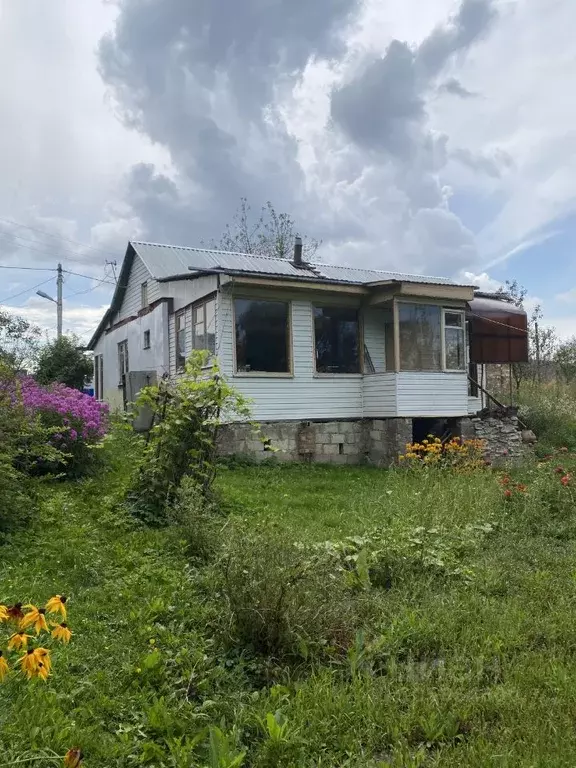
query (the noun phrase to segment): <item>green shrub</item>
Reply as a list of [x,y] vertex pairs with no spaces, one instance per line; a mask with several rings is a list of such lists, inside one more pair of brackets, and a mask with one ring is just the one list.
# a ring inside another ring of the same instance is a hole
[[324,652],[337,654],[347,650],[354,636],[358,620],[357,607],[352,593],[347,589],[343,578],[337,573],[329,559],[310,548],[287,540],[286,533],[271,524],[264,524],[238,530],[232,534],[222,559],[225,589],[231,614],[235,638],[240,644],[260,653],[276,656],[308,657],[312,654]]
[[186,554],[193,559],[206,562],[212,559],[221,545],[221,533],[225,518],[214,500],[206,498],[193,478],[185,477],[179,487],[173,508],[168,511],[168,522],[178,527],[178,532],[186,544]]

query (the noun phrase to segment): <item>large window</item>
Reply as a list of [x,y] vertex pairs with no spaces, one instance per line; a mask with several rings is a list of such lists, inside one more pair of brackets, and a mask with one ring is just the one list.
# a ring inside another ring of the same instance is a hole
[[94,392],[96,400],[103,400],[103,355],[96,355],[94,358]]
[[194,307],[192,311],[193,316],[192,335],[192,348],[196,350],[207,350],[213,354],[215,353],[215,313],[216,301],[212,299]]
[[289,304],[285,302],[236,299],[234,303],[235,313],[236,357],[236,368],[239,373],[290,373],[289,336]]
[[118,359],[119,379],[119,383],[123,385],[124,377],[129,373],[128,345],[127,339],[118,344]]
[[359,313],[355,308],[332,307],[314,307],[316,362],[316,370],[320,373],[361,373],[360,353]]
[[175,320],[176,342],[176,371],[183,371],[185,366],[186,358],[186,335],[185,312],[183,311],[176,314]]
[[465,370],[465,340],[463,312],[442,309],[440,306],[411,303],[399,303],[398,308],[400,351],[400,370],[409,371]]

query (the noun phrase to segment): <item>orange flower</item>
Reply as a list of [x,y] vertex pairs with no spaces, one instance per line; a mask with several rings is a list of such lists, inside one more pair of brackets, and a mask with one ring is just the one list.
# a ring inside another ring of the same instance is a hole
[[504,491],[504,495],[506,499],[510,499],[512,496],[512,492],[509,488]]
[[45,618],[46,610],[43,608],[38,609],[32,604],[24,606],[29,610],[20,621],[20,629],[24,630],[30,627],[34,627],[38,635],[42,629],[48,633],[49,629]]
[[65,644],[69,643],[72,633],[65,621],[60,624],[55,626],[52,632],[52,636],[53,638],[62,642]]
[[527,490],[527,486],[524,484],[518,484],[517,486],[517,490],[521,492],[525,492]]
[[9,612],[7,606],[0,604],[0,622],[9,620]]
[[80,765],[83,758],[83,754],[79,748],[69,749],[64,758],[64,768],[79,768]]
[[566,475],[562,477],[560,481],[563,486],[565,486],[569,485],[571,479],[571,475],[570,474],[566,474]]
[[506,475],[501,478],[500,483],[504,486],[509,484],[510,482],[510,477]]
[[48,600],[46,607],[46,611],[50,613],[60,613],[65,621],[67,616],[66,609],[67,598],[63,595],[56,595]]

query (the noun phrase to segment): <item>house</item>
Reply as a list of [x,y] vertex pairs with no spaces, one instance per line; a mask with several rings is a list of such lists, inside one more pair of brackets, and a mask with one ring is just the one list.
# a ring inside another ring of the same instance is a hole
[[[459,430],[482,406],[483,364],[521,359],[526,355],[525,314],[493,296],[475,296],[474,286],[437,278],[302,261],[302,243],[297,237],[293,260],[130,241],[112,302],[90,342],[95,362],[95,395],[115,408],[124,408],[142,386],[163,376],[177,376],[192,349],[209,349],[218,360],[222,373],[253,403],[253,413],[275,445],[289,458],[305,457],[347,463],[366,455],[385,460],[412,438],[432,430]],[[223,451],[263,452],[263,446],[244,424],[231,425],[223,438]],[[467,328],[475,322],[478,329],[469,340]],[[476,356],[470,359],[471,342]]]

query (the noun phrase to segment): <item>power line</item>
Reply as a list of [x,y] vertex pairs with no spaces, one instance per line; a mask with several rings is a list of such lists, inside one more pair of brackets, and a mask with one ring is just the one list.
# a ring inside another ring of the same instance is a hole
[[[68,270],[64,269],[63,271],[68,274],[92,280],[97,279],[92,276],[87,275]],[[103,279],[98,282],[101,282],[116,286],[116,283],[115,283],[110,280],[106,279]]]
[[110,251],[92,246],[87,245],[75,240],[51,233],[44,230],[20,223],[10,219],[0,217],[0,221],[11,224],[18,227],[30,230],[49,237],[81,246],[83,248],[110,255],[116,256],[118,254],[115,254]]
[[52,271],[57,272],[56,268],[48,268],[26,267],[20,266],[0,265],[0,268],[14,270],[42,271]]
[[5,304],[6,302],[14,299],[38,288],[48,283],[53,281],[54,278],[51,278],[31,287],[29,287],[22,291],[16,294],[0,300],[0,304]]

